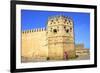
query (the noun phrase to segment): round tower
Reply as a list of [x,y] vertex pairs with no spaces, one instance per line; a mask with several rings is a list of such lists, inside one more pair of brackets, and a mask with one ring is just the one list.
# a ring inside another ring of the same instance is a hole
[[75,57],[75,53],[74,42],[74,37],[73,24],[73,20],[71,18],[60,15],[61,16],[54,16],[49,18],[48,21],[47,26],[47,30],[48,34],[47,32],[48,42],[48,58],[51,60],[58,60],[69,59]]

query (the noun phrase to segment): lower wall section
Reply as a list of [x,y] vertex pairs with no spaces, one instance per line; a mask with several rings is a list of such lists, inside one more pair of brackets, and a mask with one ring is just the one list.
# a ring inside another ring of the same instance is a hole
[[63,58],[63,46],[60,44],[55,44],[57,45],[51,44],[53,45],[49,45],[48,48],[48,56],[50,60],[62,60]]

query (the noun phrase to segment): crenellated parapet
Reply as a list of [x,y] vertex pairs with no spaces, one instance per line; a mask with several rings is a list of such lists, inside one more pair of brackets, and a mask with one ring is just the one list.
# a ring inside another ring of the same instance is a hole
[[71,19],[72,21],[72,18],[68,16],[60,15],[55,15],[57,16],[52,16],[48,18],[48,22],[49,20],[53,20],[56,19],[54,20],[59,19]]
[[57,15],[59,16],[52,16],[48,18],[48,26],[60,25],[64,25],[71,26],[73,25],[73,19],[70,17],[62,15]]
[[39,28],[28,30],[22,31],[23,34],[29,33],[40,32],[46,31],[46,30],[45,26],[44,28]]

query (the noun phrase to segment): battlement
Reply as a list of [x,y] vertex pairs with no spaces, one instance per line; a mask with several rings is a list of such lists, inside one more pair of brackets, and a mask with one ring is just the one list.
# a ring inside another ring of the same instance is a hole
[[46,30],[45,26],[44,28],[39,28],[33,29],[22,31],[23,34],[28,33],[39,32],[46,31]]
[[58,15],[56,16],[52,16],[48,18],[48,26],[57,25],[73,25],[73,19],[70,17],[62,15]]
[[67,19],[68,20],[72,20],[72,18],[68,16],[60,15],[56,15],[58,16],[52,16],[48,18],[48,22],[50,20],[62,19],[66,20]]

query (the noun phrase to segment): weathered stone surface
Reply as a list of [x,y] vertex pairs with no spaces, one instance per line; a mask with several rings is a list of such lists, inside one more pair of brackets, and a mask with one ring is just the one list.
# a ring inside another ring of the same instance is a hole
[[[22,62],[28,62],[32,61],[31,62],[37,61],[41,60],[39,61],[55,60],[65,60],[72,59],[76,57],[76,55],[81,55],[79,54],[82,50],[82,52],[86,50],[82,45],[78,46],[75,46],[74,37],[74,33],[73,29],[74,31],[73,25],[74,27],[73,20],[71,18],[63,16],[55,16],[48,19],[47,27],[46,28],[42,28],[30,30],[23,31],[22,34],[22,39],[21,44],[22,42],[21,50]],[[86,55],[88,53],[87,51]],[[80,48],[81,46],[81,50]]]

